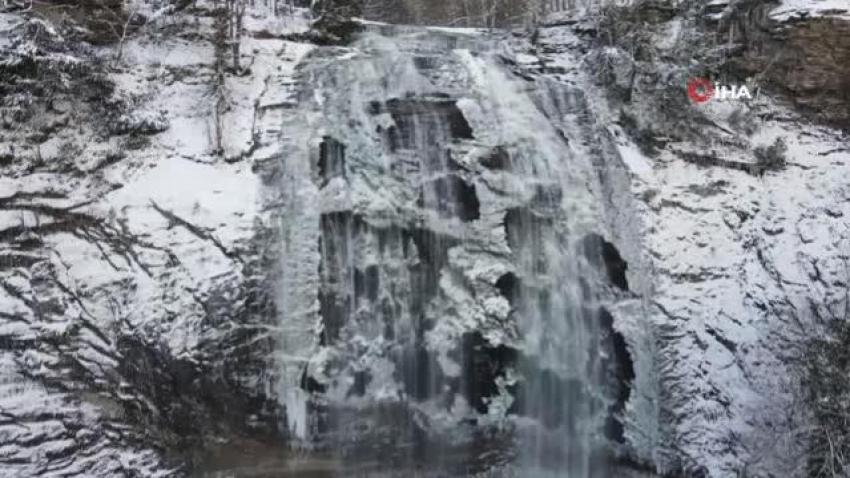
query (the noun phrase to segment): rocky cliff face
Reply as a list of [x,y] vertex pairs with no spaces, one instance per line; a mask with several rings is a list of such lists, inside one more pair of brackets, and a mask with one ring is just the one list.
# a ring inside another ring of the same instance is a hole
[[848,124],[847,66],[850,61],[850,46],[847,39],[850,26],[850,6],[839,2],[814,2],[810,5],[787,2],[778,6],[757,2],[733,2],[718,23],[729,28],[729,40],[741,46],[740,57],[732,60],[735,67],[746,75],[760,79],[766,87],[771,87],[786,100],[796,105],[816,120],[846,129]]
[[828,17],[814,19],[786,25],[784,34],[786,46],[792,53],[781,61],[777,72],[773,73],[775,81],[788,89],[795,102],[833,123],[846,128],[850,120],[848,97],[850,87],[846,65],[850,64],[850,44],[847,39],[850,32],[850,20]]
[[[508,463],[536,466],[553,450],[545,444],[601,436],[600,443],[572,448],[574,472],[584,476],[604,461],[686,477],[805,476],[806,418],[791,368],[799,342],[843,306],[847,289],[848,148],[841,132],[809,123],[765,93],[752,104],[679,105],[681,130],[651,128],[654,120],[667,117],[639,59],[595,46],[585,22],[544,27],[531,43],[522,38],[377,27],[354,45],[319,48],[285,39],[306,38],[304,11],[275,17],[258,5],[248,10],[241,69],[222,73],[215,46],[213,8],[201,2],[189,10],[158,16],[120,45],[85,47],[67,29],[20,12],[0,13],[4,105],[0,147],[0,404],[1,464],[13,476],[166,476],[227,470],[236,476],[328,473],[366,456],[403,465],[440,463],[447,469]],[[812,68],[779,70],[798,99],[840,118],[839,102],[812,86],[840,91],[840,76],[818,52],[827,46],[840,59],[842,41],[815,33],[845,25],[834,16],[784,27]],[[690,25],[668,12],[655,17],[658,51],[672,51],[662,37],[688,38]],[[338,439],[349,453],[307,460],[280,452],[290,445],[311,446]],[[787,147],[785,168],[758,166],[758,151],[781,138]],[[354,446],[346,437],[377,437]]]

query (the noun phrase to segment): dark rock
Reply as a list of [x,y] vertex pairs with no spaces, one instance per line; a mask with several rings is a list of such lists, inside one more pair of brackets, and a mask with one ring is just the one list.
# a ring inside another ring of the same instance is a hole
[[312,16],[317,17],[332,15],[344,18],[359,17],[363,15],[363,0],[315,0],[307,2],[300,0],[304,3],[307,3],[311,10]]
[[494,148],[485,156],[480,159],[480,164],[488,169],[497,170],[509,170],[511,166],[511,160],[509,152],[503,147],[499,146]]
[[480,205],[474,185],[468,183],[456,175],[448,175],[433,180],[425,184],[419,200],[420,207],[436,210],[444,217],[456,217],[465,222],[476,220],[480,217]]
[[351,291],[346,288],[353,278],[354,271],[350,267],[349,241],[365,231],[366,226],[362,219],[349,212],[323,213],[320,218],[320,248],[321,254],[320,271],[321,283],[319,293],[320,311],[323,327],[321,339],[323,344],[330,344],[339,339],[340,331],[348,320],[352,307]]
[[363,29],[363,25],[351,19],[351,17],[343,15],[338,12],[328,12],[323,14],[313,23],[311,33],[311,40],[315,43],[321,45],[345,45],[353,42],[356,37]]
[[625,110],[621,110],[619,118],[617,122],[628,136],[633,139],[643,154],[650,156],[654,156],[667,144],[664,140],[659,138],[658,133],[651,128],[639,124],[635,116]]
[[508,299],[512,306],[515,306],[519,297],[520,289],[520,279],[513,273],[510,272],[502,275],[496,282],[495,287],[500,291],[501,295]]
[[302,374],[300,385],[301,389],[311,393],[324,393],[327,388],[313,377],[309,375],[307,367],[305,367]]
[[[444,97],[429,97],[394,98],[386,101],[386,107],[400,130],[403,148],[414,148],[421,145],[438,144],[449,139],[473,139],[473,132],[465,117],[457,106],[455,101]],[[424,125],[425,131],[418,130]]]
[[367,370],[358,370],[353,373],[353,377],[354,381],[351,387],[348,392],[348,397],[356,396],[357,397],[361,397],[365,394],[367,386],[368,386],[371,380],[371,376]]
[[710,327],[706,326],[706,332],[713,337],[724,347],[732,354],[735,355],[737,351],[737,343],[724,336],[716,330]]
[[[244,417],[268,408],[264,398],[250,395],[247,390],[240,388],[239,383],[232,375],[233,371],[221,367],[214,362],[173,356],[167,348],[135,336],[123,336],[117,340],[116,348],[121,358],[116,369],[122,379],[122,398],[124,415],[128,422],[148,431],[152,438],[169,448],[169,453],[173,455],[189,453],[211,436],[233,436],[239,433],[252,432]],[[239,357],[228,357],[234,360]]]
[[491,344],[478,332],[464,334],[462,341],[462,373],[461,390],[468,403],[480,413],[485,414],[488,408],[486,399],[498,395],[497,379],[505,374],[508,368],[514,365],[519,354],[515,349],[502,345],[495,346]]
[[777,138],[771,145],[766,146],[762,145],[754,148],[753,152],[756,158],[756,163],[761,167],[762,171],[775,170],[780,170],[786,167],[787,161],[786,155],[787,147],[785,143],[781,138]]
[[356,268],[354,278],[355,295],[358,297],[365,297],[374,302],[377,300],[379,291],[379,271],[378,266],[370,265],[364,272]]
[[602,236],[595,234],[591,234],[584,238],[584,253],[586,258],[594,265],[598,267],[604,267],[604,271],[611,283],[622,290],[628,290],[628,284],[626,276],[628,265],[622,258],[614,245],[606,241]]
[[385,144],[390,152],[395,152],[402,147],[402,139],[398,129],[396,126],[390,126],[383,134]]
[[443,269],[447,267],[448,261],[448,250],[460,243],[459,239],[422,228],[414,228],[408,232],[410,239],[415,245],[420,263],[411,267],[410,270],[412,283],[411,288],[417,292],[411,300],[411,309],[413,314],[419,314],[423,312],[426,303],[439,292],[439,280]]
[[442,390],[442,385],[445,381],[441,368],[435,357],[425,349],[424,345],[420,343],[414,346],[403,348],[396,360],[396,369],[394,377],[398,382],[403,384],[405,392],[415,400],[426,400],[433,397]]
[[351,309],[348,299],[340,297],[331,287],[325,286],[319,293],[320,313],[323,329],[321,340],[322,345],[329,345],[334,343],[339,339],[341,330],[347,322]]
[[417,69],[424,70],[428,70],[436,68],[439,63],[439,58],[430,56],[417,56],[413,58],[414,65]]
[[325,136],[320,144],[320,149],[318,162],[317,166],[320,179],[320,186],[324,186],[332,179],[338,177],[346,178],[345,165],[345,145],[330,136]]
[[370,115],[376,115],[380,114],[385,111],[382,102],[375,100],[373,100],[368,103],[367,110]]
[[619,332],[614,329],[614,318],[605,308],[600,308],[597,314],[602,341],[601,346],[607,353],[603,355],[602,368],[607,376],[603,383],[607,383],[608,395],[614,400],[613,404],[609,407],[604,429],[606,437],[619,443],[625,443],[624,428],[621,418],[630,395],[635,374],[633,363],[624,338]]
[[446,253],[449,249],[458,245],[461,241],[455,237],[438,233],[429,229],[421,228],[414,228],[409,231],[409,235],[416,247],[419,258],[423,263],[429,265],[432,269],[437,269],[447,263]]

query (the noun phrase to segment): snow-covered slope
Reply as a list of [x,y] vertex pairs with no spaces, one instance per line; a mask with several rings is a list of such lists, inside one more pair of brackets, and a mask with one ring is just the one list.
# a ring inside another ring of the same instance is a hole
[[[303,12],[271,21],[268,12],[252,9],[246,25],[250,35],[261,30],[265,39],[245,38],[249,74],[228,76],[224,85],[214,84],[214,47],[205,40],[211,19],[202,5],[194,12],[167,16],[124,44],[122,58],[116,61],[114,48],[91,51],[88,62],[101,55],[109,64],[107,80],[116,85],[106,98],[82,98],[59,94],[49,107],[19,121],[9,112],[0,135],[0,329],[2,352],[0,398],[3,476],[159,476],[183,468],[184,462],[167,447],[189,446],[229,421],[228,417],[203,418],[215,410],[241,407],[253,399],[253,410],[237,412],[235,428],[254,425],[262,411],[256,404],[266,385],[251,363],[268,359],[264,356],[263,307],[274,307],[264,298],[264,217],[261,181],[249,156],[275,146],[277,124],[269,124],[268,112],[287,107],[285,84],[308,46],[267,37],[304,29]],[[98,101],[126,112],[118,118],[99,118]],[[12,40],[23,15],[1,14]],[[219,99],[227,104],[216,117]]]

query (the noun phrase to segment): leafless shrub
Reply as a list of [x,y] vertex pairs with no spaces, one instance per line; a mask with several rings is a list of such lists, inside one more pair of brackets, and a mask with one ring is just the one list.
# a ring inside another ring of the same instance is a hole
[[750,136],[756,132],[758,125],[756,118],[751,109],[744,107],[738,107],[728,115],[727,121],[731,129],[735,131],[740,131],[749,136]]
[[787,147],[785,143],[781,138],[777,138],[771,145],[767,146],[762,145],[755,148],[753,152],[755,156],[758,165],[765,170],[779,170],[784,168],[787,163],[786,155],[787,151]]

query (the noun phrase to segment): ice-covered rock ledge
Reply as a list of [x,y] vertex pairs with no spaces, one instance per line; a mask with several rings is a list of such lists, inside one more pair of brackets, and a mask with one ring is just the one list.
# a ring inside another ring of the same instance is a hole
[[[277,405],[265,398],[266,379],[259,374],[269,349],[267,318],[273,316],[265,288],[267,215],[261,208],[260,185],[253,158],[282,133],[264,117],[289,102],[282,87],[309,46],[275,39],[279,34],[303,30],[307,22],[301,10],[275,17],[257,7],[247,11],[240,71],[217,76],[211,5],[200,2],[183,12],[145,12],[148,23],[119,45],[83,48],[67,32],[24,12],[0,13],[0,46],[8,78],[27,78],[17,60],[34,52],[40,59],[70,65],[63,78],[86,86],[39,99],[39,82],[53,78],[43,70],[33,79],[33,89],[8,90],[0,131],[0,398],[1,468],[13,476],[161,476],[176,473],[198,444],[228,430],[273,433],[277,424],[264,422]],[[10,105],[13,98],[36,105],[29,110]]]

